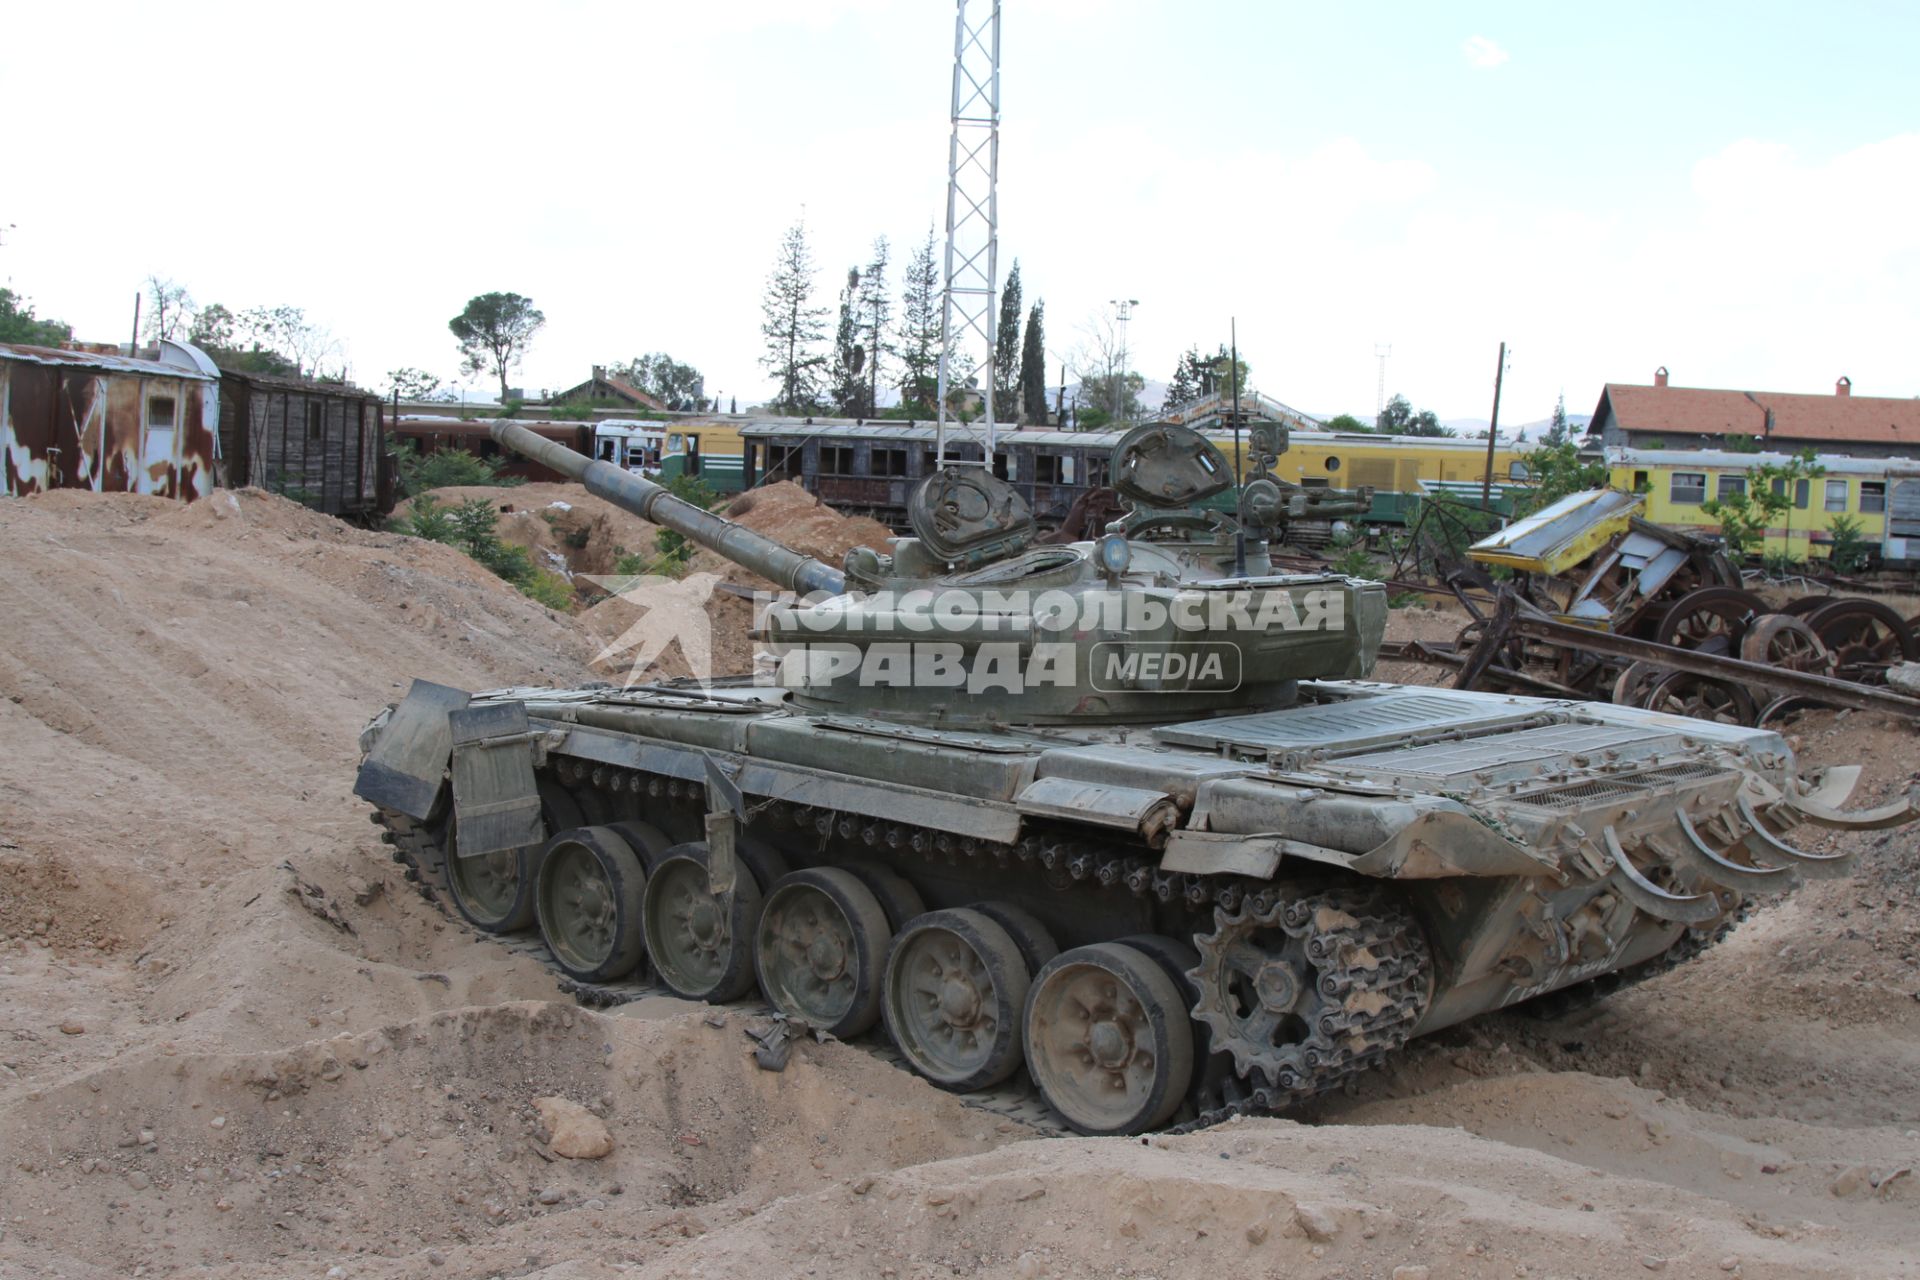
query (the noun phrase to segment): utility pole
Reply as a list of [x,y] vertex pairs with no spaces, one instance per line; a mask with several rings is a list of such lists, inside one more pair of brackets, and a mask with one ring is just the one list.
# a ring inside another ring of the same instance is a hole
[[1481,506],[1483,512],[1490,512],[1490,495],[1497,437],[1499,410],[1504,371],[1507,360],[1507,345],[1502,341],[1499,351],[1485,465]]
[[941,350],[937,384],[936,466],[946,467],[950,377],[953,358],[968,342],[981,342],[986,358],[977,367],[987,372],[982,388],[984,434],[963,433],[983,443],[982,462],[991,472],[996,435],[992,380],[997,332],[997,167],[999,107],[1000,0],[975,0],[977,16],[983,7],[989,14],[970,25],[967,0],[956,0],[955,46],[952,85]]
[[1378,365],[1378,374],[1376,400],[1376,427],[1384,414],[1387,361],[1391,353],[1391,344],[1375,344],[1375,354]]
[[1138,299],[1109,300],[1117,310],[1119,347],[1118,370],[1118,383],[1109,377],[1109,394],[1112,399],[1111,413],[1115,421],[1121,421],[1128,397],[1125,390],[1128,371],[1127,329],[1132,308],[1138,304]]

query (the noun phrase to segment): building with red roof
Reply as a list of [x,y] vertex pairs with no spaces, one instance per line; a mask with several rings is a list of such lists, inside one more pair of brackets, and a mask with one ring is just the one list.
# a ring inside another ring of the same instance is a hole
[[1726,449],[1731,437],[1747,437],[1763,449],[1791,454],[1810,447],[1821,453],[1867,457],[1920,456],[1920,398],[1853,396],[1849,378],[1840,377],[1831,395],[1710,389],[1671,386],[1665,366],[1656,371],[1652,386],[1610,383],[1604,387],[1589,427],[1605,447],[1685,450]]

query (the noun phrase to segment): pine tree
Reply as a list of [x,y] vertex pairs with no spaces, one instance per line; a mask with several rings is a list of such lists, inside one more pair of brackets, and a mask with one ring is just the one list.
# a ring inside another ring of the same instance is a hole
[[862,418],[872,416],[867,404],[868,384],[865,375],[865,349],[862,343],[861,274],[858,268],[849,268],[847,282],[840,296],[830,395],[834,413],[841,417]]
[[1203,371],[1202,360],[1197,347],[1190,347],[1181,357],[1168,387],[1162,411],[1170,411],[1190,403],[1203,395]]
[[1022,287],[1018,260],[1014,259],[1001,294],[996,340],[993,381],[996,416],[1009,421],[1018,419],[1014,408],[1020,387]]
[[1561,392],[1552,415],[1550,428],[1546,436],[1546,444],[1561,444],[1570,438],[1570,431],[1565,409],[1564,392]]
[[1044,424],[1047,420],[1046,358],[1043,326],[1044,300],[1036,300],[1028,314],[1019,370],[1020,421],[1032,424]]
[[759,360],[780,384],[773,407],[789,415],[811,412],[818,406],[821,373],[828,360],[816,348],[825,336],[826,308],[809,306],[815,270],[802,219],[786,231],[763,297],[762,331],[767,351]]
[[863,342],[865,346],[868,388],[866,399],[867,417],[878,413],[883,358],[894,353],[888,334],[892,308],[886,280],[891,248],[884,234],[874,241],[871,259],[861,276],[860,297],[860,317]]
[[935,239],[931,226],[924,244],[915,251],[906,269],[896,351],[901,363],[899,386],[903,405],[910,406],[917,417],[936,417],[942,324],[939,275],[935,255]]

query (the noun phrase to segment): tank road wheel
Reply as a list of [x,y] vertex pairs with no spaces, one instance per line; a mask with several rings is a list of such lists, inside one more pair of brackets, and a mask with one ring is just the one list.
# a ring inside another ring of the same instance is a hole
[[648,879],[641,907],[647,954],[660,981],[678,996],[720,1004],[740,997],[753,988],[752,941],[763,901],[750,865],[738,869],[731,901],[723,902],[709,887],[704,843],[677,845],[664,856]]
[[1041,968],[1059,954],[1060,949],[1053,935],[1039,919],[1025,910],[1003,901],[987,901],[970,904],[970,909],[979,912],[1001,926],[1015,942],[1030,974],[1037,974]]
[[[450,852],[445,864],[448,893],[460,915],[477,928],[488,933],[510,933],[526,928],[537,920],[536,879],[547,843],[467,857],[459,857],[457,822],[449,818]],[[584,825],[580,809],[570,796],[556,784],[544,778],[538,782],[543,822],[548,833],[564,832]]]
[[640,860],[621,835],[607,827],[589,826],[562,833],[550,842],[538,875],[537,912],[542,936],[561,969],[578,981],[594,983],[610,982],[630,974],[639,965],[645,948],[640,909],[647,879]]
[[[1188,1016],[1187,1026],[1194,1040],[1194,1068],[1188,1098],[1197,1114],[1215,1108],[1224,1103],[1226,1086],[1235,1075],[1233,1059],[1228,1054],[1214,1051],[1209,1027]],[[1119,939],[1121,944],[1139,951],[1154,959],[1175,983],[1190,1010],[1199,998],[1199,985],[1190,974],[1200,966],[1199,952],[1189,943],[1166,935],[1140,934]]]
[[1062,953],[1049,962],[1034,979],[1025,1012],[1026,1059],[1033,1079],[1048,1103],[1078,1132],[1090,1135],[1136,1134],[1163,1124],[1184,1102],[1194,1066],[1194,1044],[1182,991],[1152,957],[1121,943],[1099,943]]
[[874,893],[851,872],[835,868],[816,868],[791,873],[775,884],[761,914],[754,949],[754,963],[762,994],[782,1013],[841,1038],[859,1035],[878,1021],[885,961],[891,934],[885,910]]
[[1022,1051],[1022,1020],[1031,978],[1016,942],[1003,927],[979,911],[964,908],[929,912],[912,920],[894,942],[887,965],[882,1011],[888,1033],[913,1069],[940,1087],[960,1093],[1002,1082],[1020,1066]]
[[925,912],[925,904],[920,894],[906,878],[890,868],[875,862],[859,862],[846,865],[845,869],[857,878],[877,899],[885,913],[890,933],[897,932],[909,921]]
[[606,824],[610,829],[617,833],[639,859],[643,869],[650,873],[671,847],[673,842],[656,827],[646,822],[635,820],[623,820]]

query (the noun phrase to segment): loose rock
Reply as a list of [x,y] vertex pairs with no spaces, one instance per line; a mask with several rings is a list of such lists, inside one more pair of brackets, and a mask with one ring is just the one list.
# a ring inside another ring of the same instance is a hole
[[604,1122],[582,1105],[562,1097],[550,1096],[535,1099],[533,1104],[543,1125],[551,1135],[549,1146],[554,1153],[567,1159],[599,1159],[609,1154],[613,1148],[612,1138]]

